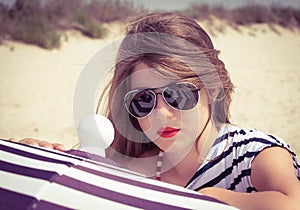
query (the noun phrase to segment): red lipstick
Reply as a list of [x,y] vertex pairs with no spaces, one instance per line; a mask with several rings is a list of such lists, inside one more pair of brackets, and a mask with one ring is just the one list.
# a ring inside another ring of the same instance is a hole
[[166,138],[170,138],[176,135],[180,130],[181,129],[170,127],[166,127],[166,128],[159,130],[158,133],[161,137]]

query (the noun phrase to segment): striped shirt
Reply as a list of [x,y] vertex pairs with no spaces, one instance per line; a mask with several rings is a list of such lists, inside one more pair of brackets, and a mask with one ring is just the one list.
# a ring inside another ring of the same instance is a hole
[[8,141],[0,140],[0,209],[100,209],[211,209],[224,209],[233,210],[234,208],[219,202],[217,200],[185,188],[147,178],[141,175],[118,166],[110,160],[99,156],[95,156],[81,151],[69,151],[68,153],[30,146]]
[[224,125],[221,129],[215,143],[209,152],[205,160],[185,187],[189,189],[198,190],[207,187],[218,187],[239,192],[255,192],[257,191],[251,182],[250,176],[251,170],[251,164],[255,157],[264,149],[268,147],[277,146],[282,147],[288,150],[293,160],[295,174],[300,181],[300,168],[299,163],[295,154],[285,142],[279,138],[273,135],[267,135],[255,129],[244,129],[231,125]]

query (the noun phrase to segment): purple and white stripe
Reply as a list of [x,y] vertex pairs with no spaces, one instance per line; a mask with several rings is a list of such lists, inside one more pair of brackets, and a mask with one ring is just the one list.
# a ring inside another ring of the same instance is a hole
[[97,161],[91,160],[83,157],[62,152],[44,149],[2,140],[0,140],[0,209],[98,209],[102,207],[109,209],[206,209],[233,209],[235,208],[217,202],[213,199],[202,195],[196,192],[177,186],[161,182],[147,178],[141,175],[118,166],[105,158],[101,158]]

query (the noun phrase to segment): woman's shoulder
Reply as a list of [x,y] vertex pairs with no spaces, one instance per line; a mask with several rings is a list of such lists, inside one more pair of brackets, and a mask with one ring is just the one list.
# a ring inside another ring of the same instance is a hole
[[269,134],[255,128],[243,128],[233,125],[229,125],[228,129],[230,145],[235,148],[238,148],[242,150],[249,151],[260,151],[265,148],[268,147],[273,146],[277,146],[285,148],[289,150],[291,150],[290,146],[282,139],[279,137],[273,134]]
[[255,128],[251,128],[239,127],[235,125],[227,125],[227,131],[229,132],[229,136],[235,138],[235,140],[248,140],[256,141],[263,140],[274,141],[280,143],[280,142],[284,142],[281,138],[273,134],[269,134],[260,130]]

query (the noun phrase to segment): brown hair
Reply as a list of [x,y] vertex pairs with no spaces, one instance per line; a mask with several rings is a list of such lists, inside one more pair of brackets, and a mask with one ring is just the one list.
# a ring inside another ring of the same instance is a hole
[[222,123],[230,123],[229,118],[229,106],[231,102],[231,95],[233,91],[233,85],[223,63],[218,57],[219,51],[215,50],[211,40],[208,35],[197,22],[184,16],[172,13],[155,13],[133,19],[126,27],[126,36],[122,42],[119,50],[112,80],[109,85],[108,102],[105,113],[113,123],[115,128],[115,138],[112,146],[113,150],[124,155],[132,157],[138,157],[143,153],[156,147],[145,135],[141,130],[136,119],[129,115],[124,106],[123,98],[130,88],[130,80],[128,79],[134,68],[139,62],[143,62],[158,71],[163,77],[174,78],[174,74],[177,78],[190,80],[199,87],[204,87],[209,95],[211,107],[211,113],[213,121],[218,129]]

